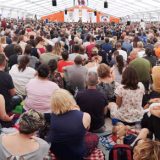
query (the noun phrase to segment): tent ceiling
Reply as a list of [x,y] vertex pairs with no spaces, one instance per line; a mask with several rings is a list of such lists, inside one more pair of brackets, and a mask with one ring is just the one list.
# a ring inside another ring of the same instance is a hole
[[[108,2],[109,8],[105,9],[104,8],[104,1],[107,1],[105,0],[88,0],[89,4],[88,7],[89,7],[98,11],[101,11],[108,14],[118,17],[123,17],[129,15],[130,15],[141,12],[148,12],[156,10],[158,11],[159,10],[160,12],[160,0],[107,0]],[[27,13],[36,14],[40,16],[46,15],[54,12],[61,11],[68,8],[73,7],[73,0],[57,0],[57,7],[53,7],[52,4],[52,0],[5,0],[0,0],[0,8],[9,8],[15,10],[17,10],[17,12],[20,10]]]

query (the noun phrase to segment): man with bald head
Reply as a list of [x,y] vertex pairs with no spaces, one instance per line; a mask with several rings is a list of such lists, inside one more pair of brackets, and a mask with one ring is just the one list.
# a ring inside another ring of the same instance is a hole
[[81,110],[90,114],[91,118],[91,123],[90,130],[91,132],[100,133],[104,132],[106,129],[104,125],[105,121],[105,113],[106,107],[108,103],[108,102],[104,95],[101,93],[96,89],[96,85],[98,84],[98,76],[96,72],[89,72],[87,76],[86,82],[87,86],[87,89],[83,91],[79,91],[76,96],[76,100],[78,105],[79,105]]

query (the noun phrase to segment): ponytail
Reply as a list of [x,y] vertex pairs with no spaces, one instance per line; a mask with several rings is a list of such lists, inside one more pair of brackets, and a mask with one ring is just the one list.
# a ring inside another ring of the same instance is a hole
[[29,62],[29,57],[27,56],[22,56],[20,59],[18,67],[18,70],[21,72],[23,72],[26,68]]
[[117,65],[119,73],[122,75],[123,70],[124,66],[123,56],[121,55],[117,55],[119,56],[116,56]]

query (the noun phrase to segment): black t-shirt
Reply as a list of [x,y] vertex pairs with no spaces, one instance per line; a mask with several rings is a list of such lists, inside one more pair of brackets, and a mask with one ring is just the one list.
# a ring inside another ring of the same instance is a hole
[[39,60],[39,54],[38,56],[37,48],[32,48],[31,51],[31,56],[34,56],[38,58]]
[[17,63],[18,55],[16,54],[12,55],[11,55],[9,59],[8,64],[10,68],[14,65],[18,63],[18,61]]
[[78,92],[76,98],[77,103],[82,111],[85,112],[89,113],[91,116],[91,124],[90,131],[96,130],[100,128],[104,125],[105,122],[104,121],[105,118],[104,113],[104,109],[107,104],[108,104],[107,100],[104,95],[97,90],[95,89],[86,89],[88,90]]
[[160,98],[160,93],[156,92],[157,91],[152,91],[149,96],[149,99]]
[[2,94],[4,96],[6,107],[7,112],[10,111],[11,100],[11,96],[9,92],[9,90],[14,88],[14,85],[11,77],[8,73],[1,71],[0,72],[0,94]]
[[9,59],[10,56],[15,54],[15,52],[14,48],[15,44],[11,44],[7,45],[4,49],[5,54]]
[[155,56],[146,56],[145,59],[147,59],[151,64],[153,68],[156,64],[157,60]]

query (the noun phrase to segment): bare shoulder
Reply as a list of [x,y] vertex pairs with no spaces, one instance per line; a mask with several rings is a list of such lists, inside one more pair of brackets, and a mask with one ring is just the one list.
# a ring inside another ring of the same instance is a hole
[[0,100],[3,100],[4,99],[3,95],[0,94]]
[[88,129],[90,126],[91,121],[91,117],[88,113],[84,112],[83,117],[83,124],[86,129]]
[[3,96],[3,95],[0,94],[0,101],[1,105],[5,105],[5,100]]

